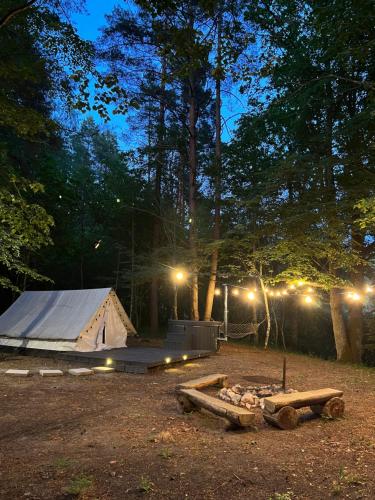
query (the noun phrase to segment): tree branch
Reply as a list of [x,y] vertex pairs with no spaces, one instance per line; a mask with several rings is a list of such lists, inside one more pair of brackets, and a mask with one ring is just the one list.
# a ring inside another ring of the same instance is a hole
[[1,18],[0,19],[0,29],[4,27],[12,18],[18,14],[27,10],[34,4],[35,4],[37,0],[29,0],[24,4],[20,6],[14,8],[9,11]]

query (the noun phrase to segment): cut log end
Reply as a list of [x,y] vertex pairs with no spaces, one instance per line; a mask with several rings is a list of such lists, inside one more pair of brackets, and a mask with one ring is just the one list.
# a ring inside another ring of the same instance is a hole
[[325,417],[334,419],[338,418],[342,418],[344,416],[344,412],[345,406],[344,400],[338,397],[335,397],[326,402],[322,410],[321,415]]
[[180,413],[189,413],[193,411],[194,410],[194,406],[192,402],[185,396],[184,396],[180,394],[178,395],[177,396],[177,406]]
[[284,430],[290,430],[296,428],[298,424],[299,419],[298,412],[294,408],[289,406],[285,406],[279,410],[279,412],[272,414],[266,411],[263,412],[263,416],[265,421]]

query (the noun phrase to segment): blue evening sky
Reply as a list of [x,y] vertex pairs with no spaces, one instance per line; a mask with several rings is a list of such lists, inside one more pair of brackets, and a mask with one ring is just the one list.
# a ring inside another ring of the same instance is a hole
[[[106,24],[105,15],[110,13],[116,5],[120,6],[126,4],[126,0],[87,0],[86,5],[86,12],[81,14],[75,14],[72,20],[82,38],[88,40],[95,41],[100,34],[100,28]],[[245,99],[241,98],[236,91],[235,99],[225,94],[225,89],[224,87],[223,98],[223,116],[225,123],[223,127],[223,141],[229,141],[231,137],[231,133],[235,127],[235,123],[241,113],[246,112],[245,103]],[[138,145],[138,141],[141,140],[139,133],[132,132],[132,121],[131,117],[113,115],[110,122],[105,126],[112,130],[118,136],[121,147],[126,150],[131,149]],[[91,115],[99,125],[103,123],[100,117],[93,111]],[[234,89],[231,89],[232,94]]]

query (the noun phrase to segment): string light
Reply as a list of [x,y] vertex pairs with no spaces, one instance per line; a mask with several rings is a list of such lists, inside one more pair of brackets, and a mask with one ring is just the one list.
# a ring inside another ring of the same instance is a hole
[[255,295],[253,291],[249,291],[251,292],[248,292],[247,297],[250,301],[253,301],[255,299]]
[[367,285],[365,289],[366,293],[373,293],[373,291],[374,291],[372,286],[368,285]]
[[94,249],[98,249],[102,241],[103,240],[97,240],[94,244]]
[[233,288],[235,289],[232,289],[232,295],[234,296],[238,296],[239,294],[239,290],[237,288]]
[[116,201],[118,203],[120,203],[121,199],[120,201],[120,198],[117,198]]
[[279,291],[277,291],[276,294],[276,296],[280,297],[281,296],[281,292]]
[[271,290],[269,293],[270,296],[274,296],[274,291]]
[[294,284],[292,284],[288,287],[292,290],[296,290],[294,289],[296,288]]
[[283,295],[288,295],[288,292],[285,288],[282,292]]
[[307,304],[311,304],[313,301],[312,297],[308,295],[304,297],[304,302]]
[[353,301],[360,301],[361,299],[360,293],[359,295],[357,292],[354,292],[351,297]]
[[311,293],[315,292],[314,291],[312,287],[308,287],[307,290],[307,292]]
[[304,281],[303,280],[299,280],[301,281],[298,281],[297,285],[299,286],[297,287],[300,287],[304,285]]
[[215,296],[219,296],[221,295],[221,291],[220,288],[216,288],[214,292]]
[[177,283],[182,283],[186,278],[186,273],[182,270],[174,270],[172,274],[172,279]]

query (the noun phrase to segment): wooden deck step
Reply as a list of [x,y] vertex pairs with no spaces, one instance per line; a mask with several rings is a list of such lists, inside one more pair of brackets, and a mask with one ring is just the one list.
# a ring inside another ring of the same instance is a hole
[[[248,427],[254,425],[255,414],[242,407],[238,407],[203,393],[195,389],[180,389],[177,395],[177,398],[181,406],[186,410],[193,409],[194,407],[203,408],[214,414],[229,420],[231,423],[241,427]],[[188,407],[190,403],[192,407]]]
[[280,394],[264,399],[264,409],[272,414],[287,406],[295,408],[301,408],[306,406],[319,405],[325,404],[326,402],[335,397],[342,397],[343,392],[341,391],[329,388],[286,394]]
[[226,387],[227,383],[228,376],[224,374],[212,374],[206,376],[179,384],[176,388],[177,390],[184,389],[201,389],[213,385],[217,385],[221,387]]

